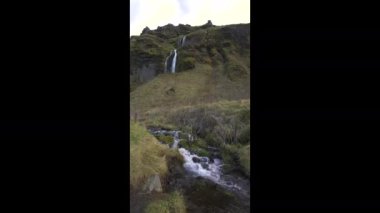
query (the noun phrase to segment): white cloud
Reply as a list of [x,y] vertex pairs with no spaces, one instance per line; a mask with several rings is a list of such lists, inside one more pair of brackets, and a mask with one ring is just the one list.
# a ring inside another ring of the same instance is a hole
[[139,35],[144,27],[148,26],[151,29],[155,29],[159,26],[163,26],[169,23],[176,25],[180,23],[185,24],[189,24],[193,26],[205,24],[209,19],[216,25],[222,25],[238,23],[250,23],[250,0],[131,0],[131,35]]

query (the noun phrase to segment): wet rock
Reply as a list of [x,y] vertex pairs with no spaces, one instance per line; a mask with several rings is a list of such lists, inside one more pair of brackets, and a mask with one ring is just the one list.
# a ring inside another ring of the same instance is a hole
[[194,163],[200,163],[201,161],[201,159],[196,157],[193,157],[192,160]]
[[210,158],[215,159],[215,158],[220,159],[221,159],[221,155],[217,152],[213,152],[210,154]]
[[204,162],[202,162],[201,165],[204,169],[209,169],[209,164]]
[[193,157],[192,160],[194,163],[208,162],[210,160],[206,157]]

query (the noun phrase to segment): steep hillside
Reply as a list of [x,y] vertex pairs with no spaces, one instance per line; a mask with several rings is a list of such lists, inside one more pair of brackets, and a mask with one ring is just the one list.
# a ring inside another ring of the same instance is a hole
[[[201,26],[180,25],[176,26],[169,24],[152,31],[146,27],[140,35],[131,37],[130,64],[130,77],[131,159],[131,184],[134,188],[131,212],[158,212],[249,212],[250,141],[250,24],[239,24],[223,26],[215,26],[210,22]],[[162,193],[144,195],[140,193],[141,184],[154,174],[158,174],[164,186]],[[195,169],[203,178],[195,178],[190,170]],[[221,178],[212,179],[216,176]]]
[[[243,24],[223,26],[214,26],[209,23],[199,27],[191,27],[187,25],[180,25],[176,27],[168,25],[153,31],[147,29],[139,36],[131,38],[131,79],[131,111],[139,113],[155,107],[170,107],[223,100],[233,100],[246,99],[250,97],[250,24]],[[174,75],[171,71],[174,54],[173,49],[177,50],[176,64]]]
[[207,70],[209,75],[209,81],[213,78],[217,78],[218,73],[231,81],[238,81],[244,78],[249,80],[250,70],[250,24],[242,24],[222,26],[214,26],[210,22],[205,25],[196,27],[185,25],[174,26],[170,24],[159,28],[156,30],[150,30],[146,28],[140,36],[132,36],[130,40],[131,49],[130,54],[130,75],[131,91],[135,90],[137,86],[145,83],[162,73],[171,73],[171,67],[174,57],[173,50],[176,49],[177,53],[175,72],[193,72],[199,70]]

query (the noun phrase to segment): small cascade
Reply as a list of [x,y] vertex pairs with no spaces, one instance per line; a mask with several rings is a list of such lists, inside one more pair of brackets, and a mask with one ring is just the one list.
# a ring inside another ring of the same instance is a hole
[[[222,170],[223,165],[221,159],[215,158],[211,160],[207,157],[203,156],[198,156],[197,154],[193,153],[188,150],[184,148],[179,148],[178,150],[180,154],[184,157],[184,168],[189,172],[195,177],[199,176],[210,180],[222,186],[230,189],[234,191],[244,191],[240,184],[235,183],[234,178],[226,178],[227,176],[224,177]],[[151,133],[156,136],[161,135],[169,135],[173,137],[173,145],[170,147],[173,149],[177,149],[179,144],[181,140],[179,136],[180,131],[176,130],[174,131],[159,129],[154,130],[150,129]],[[190,134],[186,134],[190,142],[194,140],[194,136]]]
[[[164,72],[168,72],[175,73],[176,64],[177,58],[177,49],[175,49],[171,51],[169,56],[165,58],[165,68]],[[180,48],[184,47],[186,39],[186,35],[185,35],[177,42],[178,48]]]
[[167,72],[168,70],[167,64],[169,57],[170,59],[170,54],[167,58],[166,56],[165,64],[165,68],[164,72]]
[[194,173],[195,175],[203,177],[211,180],[217,183],[220,181],[221,169],[221,165],[222,167],[221,161],[218,159],[214,159],[214,163],[210,163],[209,158],[207,157],[201,157],[195,154],[192,154],[187,150],[183,148],[180,148],[179,151],[184,158],[185,162],[184,165],[185,169],[189,171]]
[[176,62],[177,56],[177,52],[175,48],[174,50],[174,56],[172,61],[171,72],[174,73],[175,73]]
[[180,140],[179,138],[179,134],[178,133],[180,132],[176,131],[175,130],[173,138],[174,142],[172,146],[172,149],[176,149]]
[[186,37],[186,35],[182,37],[179,41],[178,45],[179,47],[183,47],[185,43]]
[[185,35],[182,40],[182,47],[185,45],[186,35]]
[[171,73],[175,73],[176,63],[177,55],[177,51],[175,48],[166,59],[165,62],[165,68],[164,72],[168,72],[170,71]]

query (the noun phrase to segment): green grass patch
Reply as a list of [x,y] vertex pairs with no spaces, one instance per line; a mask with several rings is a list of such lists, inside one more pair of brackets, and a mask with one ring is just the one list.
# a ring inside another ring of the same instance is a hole
[[242,167],[245,174],[249,177],[250,177],[250,145],[248,145],[240,148],[238,152],[239,154],[239,160],[240,164]]
[[158,174],[162,176],[166,175],[168,169],[166,160],[165,155],[167,151],[167,147],[159,143],[155,137],[149,134],[149,132],[141,125],[135,122],[131,122],[130,131],[130,185],[134,188],[139,187],[141,183],[145,181],[148,177],[154,174]]
[[174,141],[173,140],[172,136],[159,135],[158,137],[157,135],[157,139],[161,142],[165,143],[166,144],[170,144]]

